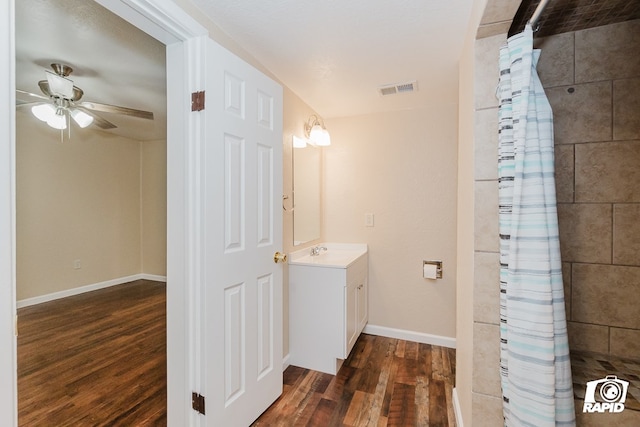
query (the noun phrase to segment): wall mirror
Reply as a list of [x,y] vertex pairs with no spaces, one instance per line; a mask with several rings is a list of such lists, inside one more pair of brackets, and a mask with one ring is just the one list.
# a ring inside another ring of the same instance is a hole
[[320,238],[321,230],[321,149],[308,144],[303,148],[293,148],[293,209],[294,247]]

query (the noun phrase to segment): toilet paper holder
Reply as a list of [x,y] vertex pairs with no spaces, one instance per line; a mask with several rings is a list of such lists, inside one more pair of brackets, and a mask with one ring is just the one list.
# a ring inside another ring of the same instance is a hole
[[423,263],[423,277],[427,278],[425,274],[426,270],[427,270],[426,266],[428,265],[430,266],[435,265],[436,269],[436,275],[435,279],[441,279],[443,276],[442,265],[442,261],[436,260],[424,260]]

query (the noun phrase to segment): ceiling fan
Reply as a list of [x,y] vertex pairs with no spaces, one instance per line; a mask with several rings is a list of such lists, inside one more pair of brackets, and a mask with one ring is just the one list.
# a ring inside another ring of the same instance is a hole
[[118,127],[94,112],[116,113],[144,119],[153,120],[153,113],[145,111],[124,107],[94,102],[80,101],[85,93],[67,77],[74,71],[70,66],[55,62],[51,66],[54,72],[45,70],[46,80],[39,81],[38,85],[45,96],[40,95],[17,89],[17,96],[22,98],[26,96],[30,100],[34,98],[39,101],[28,101],[18,106],[31,106],[32,113],[39,119],[45,122],[51,127],[62,130],[70,126],[71,119],[83,129],[93,123],[101,129],[112,129]]

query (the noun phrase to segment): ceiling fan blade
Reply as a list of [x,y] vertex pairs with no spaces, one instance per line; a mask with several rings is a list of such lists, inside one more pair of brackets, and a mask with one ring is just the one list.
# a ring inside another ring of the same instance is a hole
[[16,107],[21,108],[32,107],[38,105],[43,104],[43,102],[37,101],[32,102],[28,102],[20,100],[16,100]]
[[87,114],[93,118],[93,123],[102,129],[112,129],[117,128],[117,126],[105,119],[104,119],[88,109],[81,106],[74,107],[82,111]]
[[103,112],[111,113],[122,114],[144,119],[153,120],[154,118],[153,112],[150,112],[118,106],[93,102],[85,102],[87,101],[78,103],[78,105],[87,109]]
[[35,94],[25,91],[18,89],[16,89],[16,93],[19,95],[24,95],[35,98],[48,101],[51,100],[49,99],[51,98],[36,94]]

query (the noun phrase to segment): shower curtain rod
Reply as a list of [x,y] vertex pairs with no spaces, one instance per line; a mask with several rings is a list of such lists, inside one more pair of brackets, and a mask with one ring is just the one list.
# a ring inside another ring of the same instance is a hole
[[541,0],[528,22],[528,24],[530,24],[534,31],[537,31],[536,25],[539,19],[549,0]]

